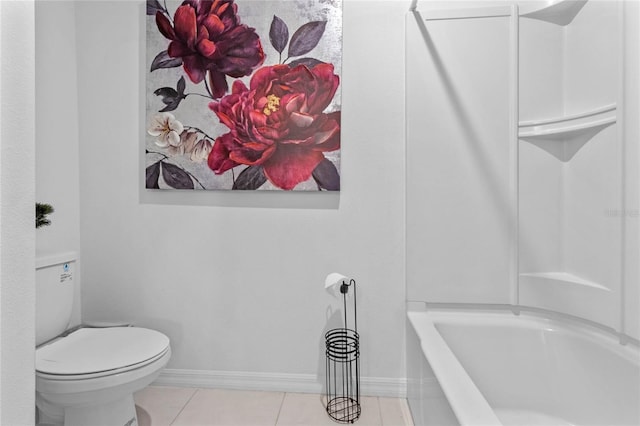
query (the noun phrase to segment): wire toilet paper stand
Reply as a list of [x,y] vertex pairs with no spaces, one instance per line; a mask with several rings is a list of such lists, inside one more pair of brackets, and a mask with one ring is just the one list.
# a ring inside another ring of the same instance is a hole
[[[339,289],[343,297],[344,319],[344,327],[331,329],[325,334],[326,346],[326,383],[327,413],[335,421],[341,423],[354,423],[361,415],[360,392],[360,377],[359,360],[360,356],[359,341],[357,330],[356,290],[355,280],[351,279],[348,284],[344,280]],[[353,289],[354,329],[348,328],[347,315],[347,294],[351,286]]]

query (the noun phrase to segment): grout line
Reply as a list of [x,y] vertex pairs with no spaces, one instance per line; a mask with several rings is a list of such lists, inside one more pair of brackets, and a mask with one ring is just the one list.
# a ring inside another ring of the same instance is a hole
[[381,426],[385,426],[383,422],[382,410],[379,397],[375,397],[378,408],[378,411],[380,420],[380,424]]
[[412,416],[408,403],[407,399],[401,399],[400,403],[401,405],[401,410],[405,426],[414,426],[413,416]]
[[194,392],[192,394],[179,411],[170,422],[170,425],[173,425],[177,419],[191,401],[196,394],[197,394],[200,389],[199,388],[195,388]]
[[281,399],[280,405],[274,426],[277,426],[279,419],[284,403],[284,401],[288,392],[283,392],[282,401]]

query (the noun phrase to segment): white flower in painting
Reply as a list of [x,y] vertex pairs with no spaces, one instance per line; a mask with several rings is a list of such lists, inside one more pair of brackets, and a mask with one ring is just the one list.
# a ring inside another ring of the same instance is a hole
[[212,149],[212,142],[206,139],[203,139],[196,143],[191,154],[190,159],[194,162],[201,162],[207,159]]
[[180,142],[176,145],[172,144],[168,146],[168,153],[173,156],[176,155],[182,155],[189,152],[193,147],[197,138],[197,134],[193,132],[183,131],[180,136]]
[[180,145],[181,141],[180,136],[184,129],[183,124],[174,117],[174,115],[168,112],[156,114],[152,119],[147,132],[152,136],[156,137],[156,145],[163,148],[170,146],[176,147]]

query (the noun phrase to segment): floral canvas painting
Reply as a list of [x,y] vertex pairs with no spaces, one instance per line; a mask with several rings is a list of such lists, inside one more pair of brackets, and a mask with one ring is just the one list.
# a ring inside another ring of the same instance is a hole
[[340,170],[342,5],[340,0],[188,0],[181,2],[161,0],[146,0],[146,79],[145,186],[150,189],[213,190],[259,190],[338,191],[340,187]]

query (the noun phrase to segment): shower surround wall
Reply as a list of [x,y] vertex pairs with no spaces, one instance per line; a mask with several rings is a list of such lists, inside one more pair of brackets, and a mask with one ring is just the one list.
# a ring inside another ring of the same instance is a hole
[[328,305],[339,306],[323,289],[324,277],[335,270],[355,278],[358,283],[358,322],[361,338],[363,391],[391,395],[404,394],[405,358],[404,324],[405,306],[404,265],[404,18],[409,1],[343,1],[342,150],[342,190],[340,194],[193,192],[150,192],[142,190],[144,169],[140,162],[140,144],[145,130],[143,89],[144,2],[83,1],[76,3],[80,161],[80,214],[83,320],[88,321],[123,320],[162,331],[171,338],[173,354],[164,383],[235,386],[269,389],[275,387],[319,391],[323,382],[324,354],[322,333],[331,317]]
[[[638,339],[638,196],[638,83],[633,79],[638,69],[638,8],[634,2],[587,1],[566,27],[531,17],[518,16],[519,8],[506,2],[418,2],[419,14],[407,15],[407,227],[407,293],[408,301],[518,305],[554,310],[588,319]],[[524,2],[520,12],[534,4]]]
[[[513,157],[513,147],[510,140],[514,123],[510,55],[513,42],[510,35],[511,22],[508,18],[490,16],[480,19],[433,20],[423,24],[416,15],[408,14],[407,22],[407,231],[407,299],[417,301],[475,303],[509,303],[513,274],[513,246],[515,241]],[[502,6],[500,13],[510,13],[510,8]]]
[[[621,61],[620,10],[615,4],[599,1],[588,1],[568,26],[562,26],[535,19],[520,19],[520,92],[519,192],[520,252],[519,302],[523,305],[545,308],[576,315],[621,331],[622,242],[623,233],[621,212],[623,208],[623,144],[618,115],[623,94],[619,93]],[[604,108],[609,109],[586,119],[607,122],[601,126],[572,132],[549,132],[548,128],[579,125],[578,120],[546,124],[539,121],[575,116]]]

